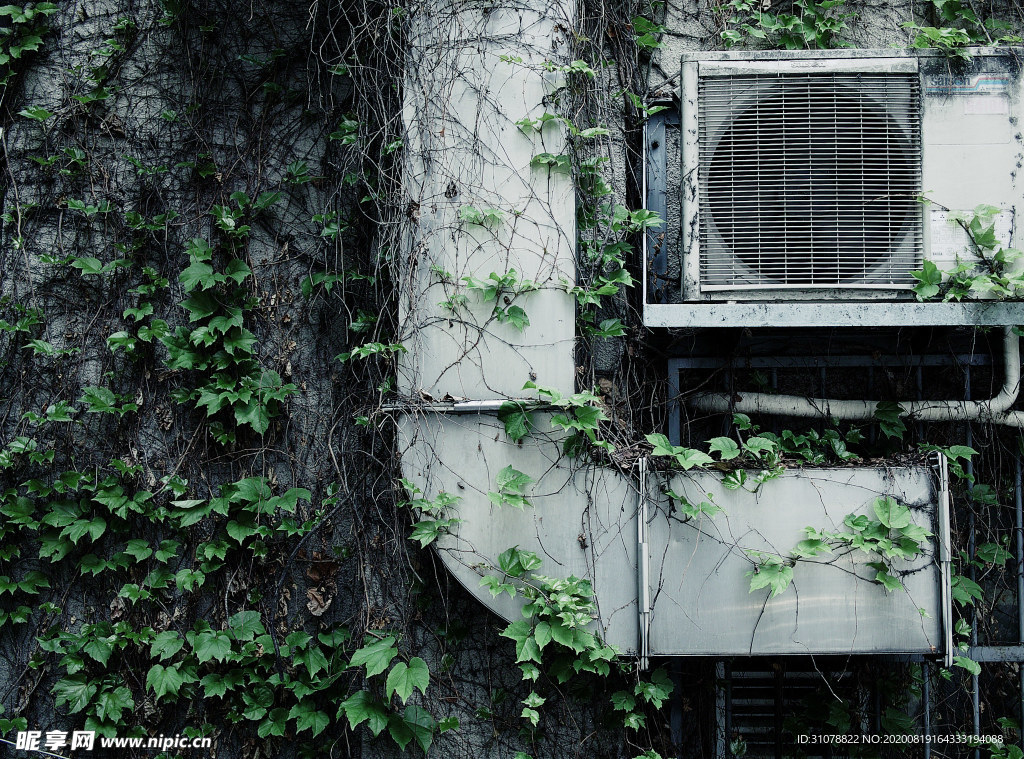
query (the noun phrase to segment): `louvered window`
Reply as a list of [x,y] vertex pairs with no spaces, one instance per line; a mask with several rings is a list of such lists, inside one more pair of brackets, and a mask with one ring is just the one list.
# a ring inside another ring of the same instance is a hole
[[702,77],[699,92],[701,289],[860,287],[890,288],[914,284],[908,272],[920,268],[922,244],[920,91],[918,75],[885,73],[787,73]]

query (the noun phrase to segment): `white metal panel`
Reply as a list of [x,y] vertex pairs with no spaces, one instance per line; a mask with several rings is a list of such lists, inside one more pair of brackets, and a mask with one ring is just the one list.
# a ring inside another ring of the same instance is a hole
[[[1018,63],[1009,55],[992,54],[978,57],[962,71],[952,72],[947,63],[936,59],[922,60],[923,107],[922,118],[923,153],[922,182],[926,196],[939,210],[969,211],[980,204],[1003,207],[1011,214],[1024,203],[1024,188],[1018,180],[1019,164],[1024,156],[1020,127],[1022,82]],[[929,235],[926,257],[935,258],[932,254]],[[970,257],[969,248],[964,248],[964,258]]]
[[[786,67],[791,71],[825,73],[917,73],[917,58],[907,57],[892,58],[880,57],[859,57],[850,55],[847,50],[848,57],[835,58],[818,56],[803,59],[793,58],[787,59]],[[709,60],[700,62],[700,73],[702,77],[728,76],[766,74],[777,74],[779,70],[778,60],[756,59],[752,60]]]
[[1016,301],[926,303],[916,302],[866,302],[843,298],[843,292],[818,293],[821,302],[707,302],[667,304],[647,304],[645,308],[645,325],[652,327],[817,327],[838,325],[850,327],[915,326],[1012,326],[1024,323],[1024,302]]
[[707,472],[675,476],[670,487],[698,504],[709,493],[725,513],[685,523],[663,506],[649,526],[653,602],[650,644],[652,653],[667,655],[828,654],[882,652],[935,653],[942,646],[940,572],[932,544],[924,557],[896,563],[907,591],[888,592],[870,580],[875,572],[865,564],[879,559],[859,551],[797,563],[791,588],[771,600],[767,588],[750,593],[747,574],[754,566],[747,549],[786,556],[804,536],[803,527],[838,530],[849,513],[872,514],[871,505],[880,494],[888,494],[911,506],[914,522],[935,532],[937,493],[934,478],[928,467],[787,470],[780,478],[765,483],[754,493],[723,488],[718,474]]
[[[672,518],[668,499],[660,492],[666,476],[655,472],[647,476],[647,529],[638,529],[638,486],[633,479],[613,469],[577,468],[559,456],[560,439],[531,439],[521,446],[508,442],[494,417],[425,414],[419,417],[405,416],[400,423],[403,474],[432,498],[443,490],[462,499],[449,515],[464,520],[436,543],[444,564],[478,601],[509,620],[519,619],[520,600],[493,598],[479,583],[484,574],[497,574],[498,556],[513,545],[536,552],[545,562],[536,573],[559,578],[572,574],[592,581],[598,608],[594,629],[625,653],[640,653],[640,642],[646,639],[648,655],[723,655],[761,653],[929,652],[941,645],[939,572],[932,555],[905,568],[917,570],[902,578],[908,591],[888,593],[870,581],[864,558],[842,557],[834,565],[798,565],[792,589],[766,603],[767,591],[748,593],[750,564],[743,549],[787,551],[801,539],[803,526],[837,527],[847,513],[866,510],[874,496],[885,492],[915,505],[915,519],[934,530],[935,488],[927,468],[866,469],[862,468],[791,470],[753,494],[725,490],[716,472],[673,476],[667,484],[697,500],[710,491],[726,512],[694,526]],[[487,497],[501,468],[508,464],[536,478],[528,491],[532,506],[524,510],[494,506]],[[640,613],[638,577],[648,576],[649,615]],[[649,636],[639,635],[643,618],[650,617]],[[543,429],[547,416],[537,415]]]

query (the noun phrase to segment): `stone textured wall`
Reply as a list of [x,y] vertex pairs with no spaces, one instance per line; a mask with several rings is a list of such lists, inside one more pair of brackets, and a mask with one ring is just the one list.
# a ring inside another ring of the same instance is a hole
[[[454,18],[442,5],[145,0],[79,0],[59,5],[39,50],[11,63],[16,74],[2,93],[0,290],[0,391],[0,489],[5,502],[0,576],[20,580],[35,570],[49,577],[49,589],[0,593],[0,611],[28,610],[23,620],[0,625],[0,718],[24,717],[32,730],[79,729],[87,714],[57,703],[53,687],[70,673],[59,651],[41,649],[37,640],[107,622],[182,635],[204,620],[219,631],[235,613],[255,609],[278,646],[291,633],[348,629],[353,641],[331,665],[339,676],[312,698],[331,723],[315,740],[289,723],[283,736],[259,737],[255,720],[231,720],[245,709],[241,699],[210,699],[196,683],[179,700],[157,699],[146,683],[150,648],[120,637],[105,660],[83,655],[81,673],[128,687],[134,705],[124,723],[152,735],[210,724],[217,756],[391,756],[399,753],[387,735],[348,730],[337,706],[366,683],[343,659],[371,631],[398,635],[401,657],[419,656],[431,664],[431,688],[411,699],[438,718],[457,717],[461,728],[436,735],[430,755],[448,757],[634,756],[650,745],[668,751],[667,717],[653,714],[644,733],[623,733],[603,694],[621,683],[555,686],[539,731],[528,734],[520,717],[524,688],[511,641],[497,635],[502,626],[440,568],[433,554],[408,542],[409,514],[397,506],[398,456],[393,418],[378,408],[396,381],[387,354],[340,362],[334,357],[365,343],[406,339],[408,292],[396,291],[409,221],[427,218],[426,199],[403,191],[404,145],[417,144],[425,161],[442,145],[406,142],[409,29],[437,30]],[[188,241],[200,237],[229,250],[231,238],[210,213],[217,206],[239,209],[239,191],[251,201],[240,221],[252,229],[233,251],[253,272],[244,282],[244,319],[259,367],[293,386],[262,432],[180,398],[203,384],[209,372],[174,367],[159,339],[143,340],[139,327],[189,327],[181,272],[189,266]],[[167,565],[173,573],[202,569],[202,547],[224,531],[226,518],[215,516],[178,529],[174,500],[210,500],[224,484],[262,476],[275,494],[306,487],[296,519],[316,522],[306,535],[267,537],[265,555],[233,545],[225,565],[190,590],[184,576],[138,602],[120,593],[127,585],[146,586],[155,559],[90,572],[90,555],[106,562],[132,540],[180,543]],[[649,61],[619,55],[638,7],[582,6],[574,21],[620,62],[600,81],[630,87],[648,71],[652,92],[674,92],[680,51],[718,47],[722,8],[686,1],[667,8],[665,46]],[[39,553],[60,522],[22,530],[11,515],[24,498],[40,520],[71,496],[34,487],[71,470],[96,483],[110,477],[127,495],[150,490],[156,513],[111,515],[109,506],[87,500],[88,515],[104,518],[107,529],[94,539],[81,536],[59,562]],[[610,407],[652,394],[643,340],[601,342],[577,349],[579,387],[602,381]],[[639,135],[613,110],[580,108],[580,121],[603,119],[612,132],[600,149],[619,200],[637,201],[630,175]],[[912,5],[861,3],[848,38],[856,45],[900,45]],[[684,756],[707,756],[710,682],[695,665],[682,681]],[[450,50],[416,63],[418,82],[481,84]],[[536,9],[507,6],[485,32],[513,36]],[[577,43],[567,11],[551,56],[564,59]],[[444,115],[462,140],[476,140],[478,124],[462,112]],[[465,173],[480,203],[494,190],[494,175]],[[270,671],[297,673],[294,663],[264,648]],[[40,421],[35,415],[57,414],[61,403],[69,404],[68,421]],[[256,214],[251,199],[280,192],[280,198]],[[53,114],[40,121],[19,114],[32,106]],[[501,392],[514,391],[519,376],[495,381]],[[446,94],[440,87],[430,105],[444,110]],[[40,455],[34,459],[18,440],[33,440]],[[345,222],[337,235],[329,230],[332,213]],[[289,709],[296,703],[278,694],[274,706]],[[150,302],[152,315],[124,314]],[[97,397],[122,410],[101,413]],[[638,415],[623,414],[623,435]],[[235,435],[225,443],[211,423]],[[659,410],[641,414],[651,429]],[[564,228],[552,238],[569,245]],[[178,477],[180,493],[164,483]]]

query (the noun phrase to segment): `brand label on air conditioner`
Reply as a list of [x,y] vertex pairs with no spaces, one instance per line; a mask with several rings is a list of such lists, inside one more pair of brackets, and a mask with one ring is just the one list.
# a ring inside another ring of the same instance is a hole
[[1008,92],[1010,85],[1010,77],[1004,74],[992,73],[979,74],[962,76],[945,74],[935,75],[929,75],[925,77],[925,93],[932,95],[953,95],[1000,94]]
[[[932,208],[930,216],[930,252],[927,258],[936,262],[942,262],[948,266],[958,261],[968,261],[977,259],[976,247],[972,244],[970,237],[963,227],[964,219],[970,219],[973,212],[967,210],[955,211],[936,209]],[[1014,209],[1005,209],[994,216],[993,222],[995,236],[1001,246],[1009,246],[1013,238]]]

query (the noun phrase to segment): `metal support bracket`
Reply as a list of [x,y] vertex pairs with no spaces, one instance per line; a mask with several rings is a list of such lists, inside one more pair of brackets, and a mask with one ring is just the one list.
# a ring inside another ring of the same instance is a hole
[[647,479],[648,457],[639,458],[638,465],[639,482],[638,493],[637,524],[637,566],[639,635],[638,640],[639,666],[642,671],[649,669],[649,641],[651,610],[649,574],[649,556],[647,530],[648,524]]
[[943,659],[945,667],[950,668],[953,662],[953,640],[951,570],[951,549],[950,504],[948,465],[947,458],[940,453],[937,464],[940,483],[937,508],[940,572],[943,643]]

